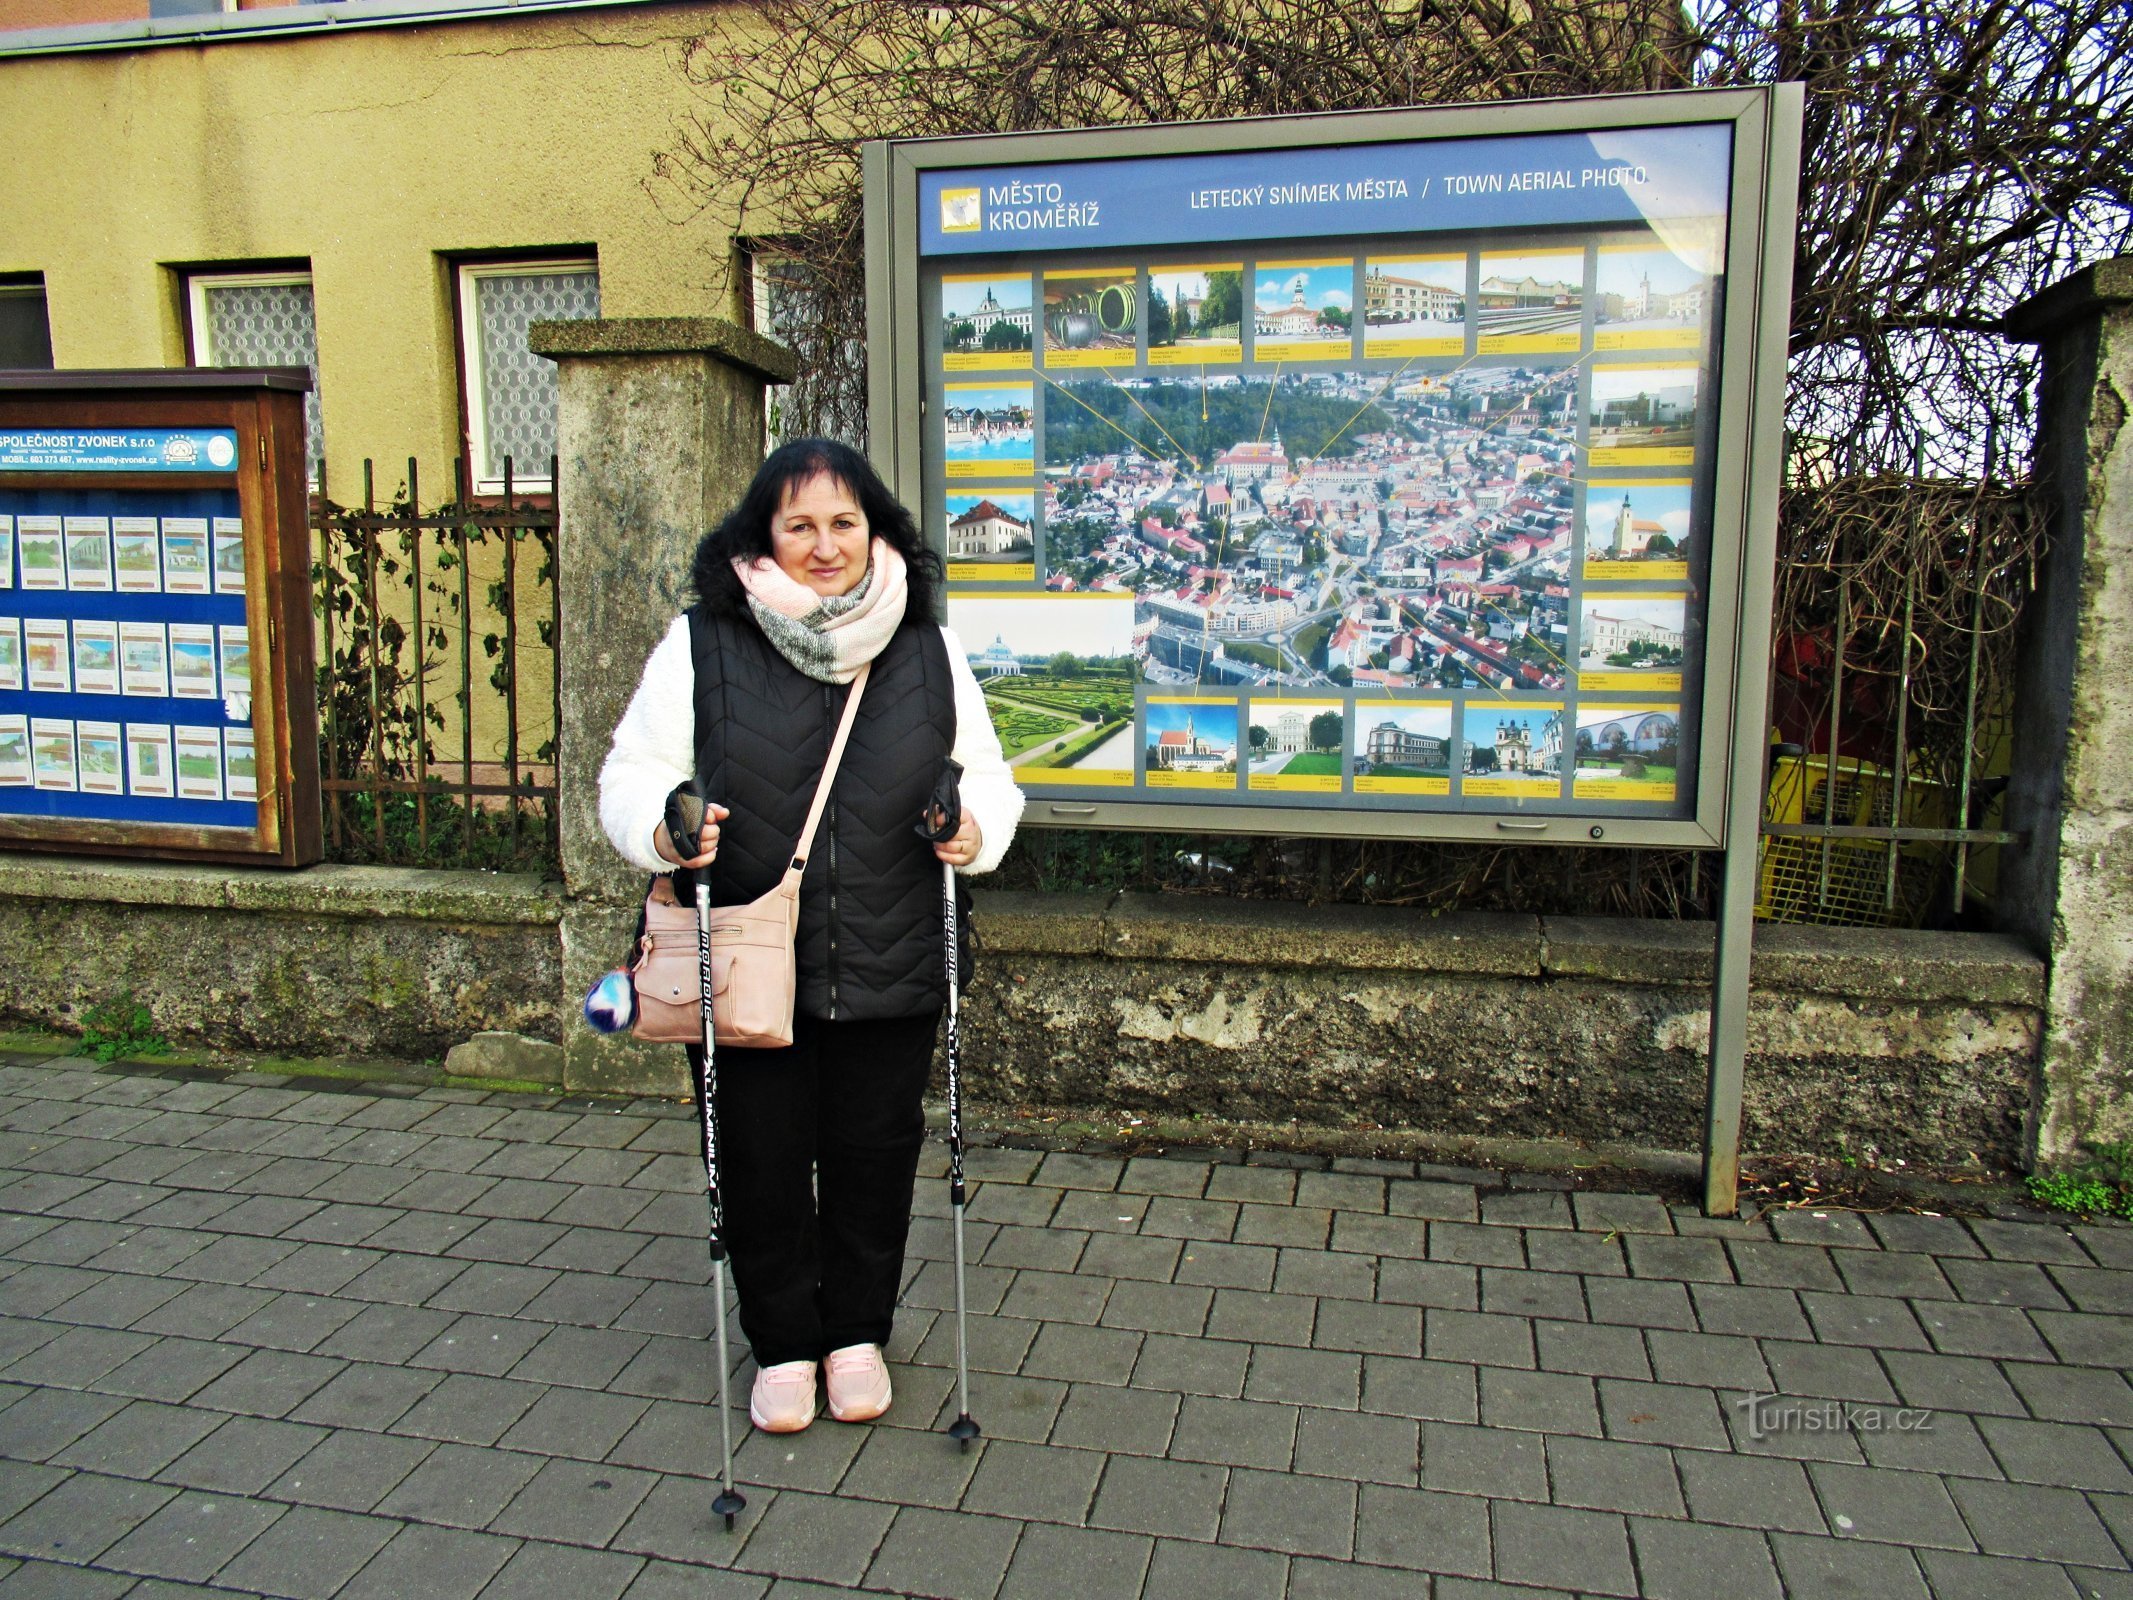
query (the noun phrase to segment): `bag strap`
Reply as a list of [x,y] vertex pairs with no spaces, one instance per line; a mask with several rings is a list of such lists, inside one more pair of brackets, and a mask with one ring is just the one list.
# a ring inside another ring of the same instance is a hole
[[811,848],[811,844],[827,805],[832,785],[848,740],[871,669],[871,660],[861,665],[852,681],[841,719],[826,758],[824,769],[792,858],[780,887],[796,894]]

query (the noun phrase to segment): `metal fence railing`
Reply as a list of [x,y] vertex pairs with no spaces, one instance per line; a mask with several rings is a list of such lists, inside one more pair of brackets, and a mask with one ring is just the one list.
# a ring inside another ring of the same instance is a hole
[[1772,715],[1774,751],[1764,817],[1757,913],[1766,920],[1861,925],[1952,925],[1988,918],[2000,846],[2014,840],[2001,824],[2016,664],[2016,628],[2043,545],[2043,516],[2026,482],[1932,480],[1915,466],[1909,473],[1807,475],[1787,487],[1781,509]]
[[[1763,920],[1863,926],[1990,926],[1999,847],[2014,840],[2002,824],[2017,625],[2043,545],[2043,514],[2027,482],[1998,476],[1970,482],[1830,467],[1797,472],[1783,492],[1774,630],[1771,753],[1759,851],[1757,914]],[[1176,889],[1243,896],[1590,915],[1702,918],[1713,914],[1718,875],[1695,851],[1072,832],[1045,829],[1019,835],[998,881],[1011,887]]]
[[324,825],[328,859],[431,866],[541,870],[556,861],[557,591],[554,579],[556,515],[551,494],[521,492],[507,458],[501,496],[473,495],[463,460],[454,464],[452,500],[424,511],[418,464],[410,458],[404,481],[381,504],[372,461],[365,460],[360,503],[335,503],[321,462],[311,518]]
[[[1862,925],[1950,926],[1991,921],[2007,760],[2017,624],[2043,544],[2043,517],[2027,482],[1996,477],[1970,482],[1834,469],[1797,471],[1783,492],[1774,632],[1770,763],[1756,911],[1765,920]],[[477,498],[458,462],[449,503],[423,511],[417,463],[408,461],[404,480],[381,502],[369,461],[356,505],[335,504],[321,474],[312,517],[327,855],[333,860],[549,870],[556,864],[556,515],[550,494],[521,492],[507,462],[505,493]],[[1123,887],[1419,906],[1685,918],[1710,916],[1717,880],[1698,852],[1027,830],[1003,865],[1002,887]]]

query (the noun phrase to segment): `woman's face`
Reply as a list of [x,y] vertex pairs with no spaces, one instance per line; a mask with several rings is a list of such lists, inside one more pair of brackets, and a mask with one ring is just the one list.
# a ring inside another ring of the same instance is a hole
[[868,564],[869,528],[865,513],[847,487],[826,473],[790,486],[772,519],[771,542],[774,559],[785,574],[823,598],[846,595],[864,577]]

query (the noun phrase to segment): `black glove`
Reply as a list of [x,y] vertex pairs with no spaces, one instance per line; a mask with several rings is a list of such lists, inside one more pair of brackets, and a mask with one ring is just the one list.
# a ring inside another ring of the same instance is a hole
[[705,802],[692,781],[678,786],[668,796],[664,816],[664,823],[669,843],[679,861],[690,861],[702,853],[700,838],[706,812]]
[[925,804],[914,830],[920,837],[934,843],[941,843],[953,838],[960,826],[961,816],[959,793],[959,779],[963,770],[953,759],[945,759],[931,795]]

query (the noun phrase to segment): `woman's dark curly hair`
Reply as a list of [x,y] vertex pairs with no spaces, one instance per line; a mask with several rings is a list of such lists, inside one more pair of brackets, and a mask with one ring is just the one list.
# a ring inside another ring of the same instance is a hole
[[700,541],[693,560],[692,581],[698,597],[713,615],[748,615],[745,593],[731,564],[736,557],[746,560],[771,555],[770,521],[791,490],[820,476],[828,476],[853,496],[866,516],[870,534],[884,539],[903,556],[907,565],[908,598],[905,615],[913,621],[937,621],[942,572],[941,559],[927,546],[911,514],[898,503],[866,458],[848,445],[825,438],[803,438],[782,445],[768,456],[738,505]]

